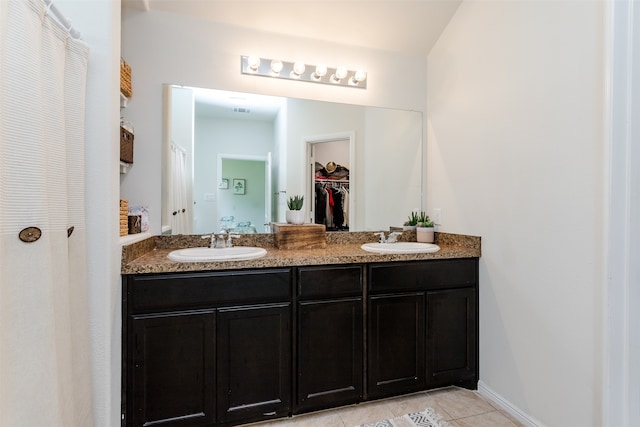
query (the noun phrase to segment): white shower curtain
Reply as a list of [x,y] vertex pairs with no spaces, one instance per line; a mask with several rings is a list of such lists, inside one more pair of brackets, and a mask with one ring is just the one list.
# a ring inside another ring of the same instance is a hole
[[171,224],[172,230],[172,234],[191,234],[191,225],[189,220],[190,216],[187,193],[186,160],[186,151],[174,143],[171,143],[171,197],[172,215]]
[[[85,241],[84,181],[84,113],[88,50],[86,44],[70,37],[69,32],[49,14],[43,0],[0,0],[0,427],[84,427],[92,425],[90,359]],[[41,230],[41,237],[29,244],[19,238],[20,231],[30,227]]]

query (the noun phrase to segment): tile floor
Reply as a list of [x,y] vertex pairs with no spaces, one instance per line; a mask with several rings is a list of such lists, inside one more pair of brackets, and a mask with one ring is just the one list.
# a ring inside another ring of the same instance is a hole
[[406,396],[365,403],[324,411],[296,416],[292,418],[251,424],[250,427],[353,427],[364,423],[368,423],[401,416],[411,412],[418,412],[430,407],[443,417],[442,421],[447,421],[451,427],[520,427],[524,425],[481,396],[476,392],[455,387],[419,393]]

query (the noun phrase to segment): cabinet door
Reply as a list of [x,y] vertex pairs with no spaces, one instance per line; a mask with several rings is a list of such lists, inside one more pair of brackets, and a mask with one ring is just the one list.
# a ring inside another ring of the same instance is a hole
[[248,422],[274,417],[287,416],[290,410],[291,380],[291,335],[290,322],[291,310],[290,303],[237,307],[220,309],[218,313],[217,338],[217,405],[218,421],[223,423]]
[[430,388],[455,384],[475,389],[477,385],[477,351],[478,353],[476,315],[477,311],[476,288],[465,288],[462,289],[432,292],[427,293],[427,383]]
[[373,296],[369,298],[368,363],[368,397],[381,397],[415,391],[425,387],[425,318],[424,293],[405,293],[407,294]]
[[139,427],[148,425],[174,427],[213,425],[215,417],[214,410],[214,325],[215,319],[213,311],[198,311],[135,316],[131,318],[133,337],[130,344],[133,348],[128,390],[133,394],[128,412],[134,418],[127,420],[126,425]]
[[336,300],[310,301],[298,303],[298,379],[296,413],[357,402],[362,399],[363,365],[362,297]]

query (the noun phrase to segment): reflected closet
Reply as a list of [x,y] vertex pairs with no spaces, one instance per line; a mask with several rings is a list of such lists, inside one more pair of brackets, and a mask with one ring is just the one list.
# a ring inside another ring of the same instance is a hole
[[311,161],[313,176],[313,202],[312,206],[313,214],[313,222],[317,224],[325,224],[327,231],[349,231],[350,181],[350,154],[349,139],[341,139],[314,143],[310,146]]

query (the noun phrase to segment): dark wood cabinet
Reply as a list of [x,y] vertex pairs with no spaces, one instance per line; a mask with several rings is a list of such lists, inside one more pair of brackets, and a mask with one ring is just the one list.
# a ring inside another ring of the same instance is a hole
[[297,394],[295,413],[298,413],[359,402],[363,397],[363,304],[362,293],[363,271],[361,266],[340,267],[308,267],[299,269],[297,284],[299,301],[297,307]]
[[224,308],[218,310],[218,324],[216,336],[217,352],[217,404],[218,422],[224,424],[260,420],[269,417],[280,417],[288,415],[290,411],[291,358],[290,303],[279,304]]
[[230,425],[286,416],[291,412],[292,339],[291,322],[292,274],[290,269],[259,270],[129,276],[124,278],[123,303],[123,426],[140,427],[144,426],[183,427]]
[[152,425],[174,427],[212,425],[215,419],[214,396],[215,373],[213,356],[214,350],[213,332],[215,325],[213,311],[199,311],[133,316],[132,321],[133,339],[130,396],[132,420],[131,425],[141,426]]
[[478,379],[478,258],[463,259],[311,266],[209,272],[131,275],[123,277],[122,427],[207,427],[248,423],[455,384],[475,390]]
[[427,292],[427,387],[434,388],[449,385],[458,385],[469,388],[475,388],[477,384],[477,354],[478,350],[477,339],[477,309],[476,290],[472,288]]
[[368,307],[369,314],[368,337],[368,397],[375,398],[406,393],[423,389],[425,385],[425,360],[424,356],[425,346],[425,316],[424,293],[404,293],[396,295],[382,295],[370,297]]
[[478,300],[477,259],[442,260],[423,262],[403,262],[369,265],[368,334],[368,397],[375,398],[399,394],[422,389],[454,385],[475,389],[478,381]]

